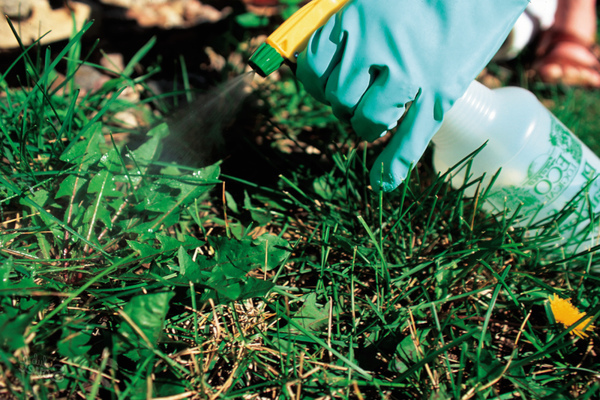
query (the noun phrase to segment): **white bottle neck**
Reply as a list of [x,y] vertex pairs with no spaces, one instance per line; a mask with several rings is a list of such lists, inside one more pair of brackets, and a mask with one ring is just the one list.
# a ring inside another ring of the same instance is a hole
[[445,114],[442,126],[433,139],[434,145],[443,147],[448,144],[460,142],[474,138],[483,126],[487,125],[494,118],[496,111],[496,103],[493,91],[477,81],[473,81],[461,98],[457,100],[449,111]]

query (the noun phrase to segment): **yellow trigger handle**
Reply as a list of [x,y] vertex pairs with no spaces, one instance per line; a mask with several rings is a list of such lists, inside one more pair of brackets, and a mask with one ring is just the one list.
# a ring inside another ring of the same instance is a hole
[[263,76],[266,76],[278,69],[286,58],[291,62],[295,62],[298,53],[304,49],[311,35],[320,27],[326,23],[329,18],[343,7],[349,0],[313,0],[304,6],[296,12],[274,31],[260,47],[254,52],[249,61],[249,65],[258,73]]

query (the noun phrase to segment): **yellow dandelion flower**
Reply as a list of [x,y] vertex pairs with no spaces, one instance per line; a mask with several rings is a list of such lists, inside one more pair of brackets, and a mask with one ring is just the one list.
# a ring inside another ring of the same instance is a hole
[[[563,324],[566,329],[570,328],[574,324],[583,317],[587,315],[585,312],[580,312],[576,307],[571,304],[570,299],[563,299],[553,294],[553,296],[549,298],[550,305],[552,313],[556,321]],[[571,332],[582,338],[587,337],[586,331],[594,329],[594,325],[590,324],[592,317],[590,317],[577,324],[577,325]]]

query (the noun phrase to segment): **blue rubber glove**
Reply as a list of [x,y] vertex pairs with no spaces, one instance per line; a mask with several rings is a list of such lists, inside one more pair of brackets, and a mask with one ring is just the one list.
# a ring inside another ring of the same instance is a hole
[[331,105],[336,116],[350,121],[357,134],[369,141],[377,139],[396,126],[408,103],[412,102],[394,135],[371,169],[371,185],[376,190],[392,191],[403,181],[411,164],[416,164],[439,127],[445,114],[489,61],[501,45],[518,17],[528,4],[528,0],[352,0],[311,37],[307,47],[299,56],[296,74],[309,93],[319,100]]

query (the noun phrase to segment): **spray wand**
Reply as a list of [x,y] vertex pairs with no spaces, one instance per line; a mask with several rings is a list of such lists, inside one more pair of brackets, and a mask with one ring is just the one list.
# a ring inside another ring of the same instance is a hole
[[305,47],[311,35],[320,27],[326,23],[329,18],[343,7],[350,0],[313,0],[298,10],[272,33],[267,39],[253,54],[249,60],[249,64],[253,70],[263,77],[267,76],[278,69],[286,60],[291,63],[295,64],[297,56]]

